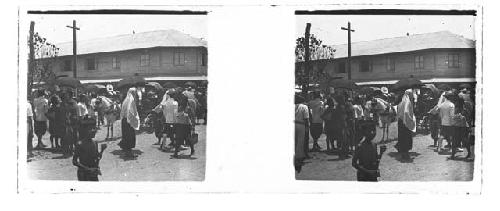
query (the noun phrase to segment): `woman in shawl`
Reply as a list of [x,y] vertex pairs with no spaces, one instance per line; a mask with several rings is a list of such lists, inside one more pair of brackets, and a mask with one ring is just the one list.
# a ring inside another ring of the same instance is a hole
[[397,108],[398,126],[398,142],[396,148],[402,155],[403,159],[410,159],[408,151],[412,149],[413,139],[413,133],[416,132],[416,121],[413,109],[413,105],[412,101],[413,95],[411,88],[405,91],[405,92]]
[[119,145],[123,150],[131,155],[132,151],[131,152],[132,148],[135,148],[136,142],[136,137],[135,130],[139,130],[140,122],[139,115],[137,109],[136,103],[137,95],[137,89],[133,87],[128,90],[127,95],[122,104],[120,116],[121,120],[122,139]]

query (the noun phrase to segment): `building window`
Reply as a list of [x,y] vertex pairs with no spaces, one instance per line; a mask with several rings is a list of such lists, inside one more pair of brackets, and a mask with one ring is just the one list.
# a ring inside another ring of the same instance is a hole
[[205,53],[201,53],[201,66],[206,66],[207,64],[207,54]]
[[179,66],[181,66],[185,64],[185,56],[183,52],[175,52],[174,55],[174,65]]
[[112,68],[115,69],[120,69],[120,61],[118,57],[113,57],[112,60]]
[[338,64],[337,69],[338,67],[337,72],[340,73],[346,73],[346,63],[344,61],[340,61]]
[[459,66],[460,61],[459,63],[459,61],[460,57],[459,59],[459,54],[453,53],[452,54],[448,54],[447,62],[448,64],[448,68],[458,68]]
[[364,60],[360,62],[359,65],[360,72],[370,72],[372,68],[371,66],[371,62],[368,60]]
[[72,60],[65,60],[64,62],[63,71],[67,72],[72,71]]
[[97,69],[96,60],[95,58],[87,58],[86,61],[86,70],[95,70]]
[[389,56],[386,60],[386,70],[390,72],[395,72],[395,59],[390,57]]
[[142,54],[140,57],[140,66],[149,66],[150,62],[150,58],[149,54]]
[[417,56],[415,56],[414,65],[415,69],[424,69],[424,57],[421,55]]

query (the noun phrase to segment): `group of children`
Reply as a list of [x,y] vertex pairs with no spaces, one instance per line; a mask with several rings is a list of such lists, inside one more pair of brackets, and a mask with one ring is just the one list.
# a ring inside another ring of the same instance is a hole
[[[449,90],[442,93],[436,106],[428,112],[431,120],[430,123],[431,136],[434,140],[434,144],[437,152],[441,152],[445,148],[451,148],[451,154],[450,159],[455,159],[456,152],[464,148],[468,151],[465,159],[473,158],[474,134],[475,117],[474,98],[474,94],[470,91],[466,89],[460,91],[454,90]],[[443,140],[447,140],[447,145],[443,147]]]
[[[196,141],[195,125],[196,123],[196,112],[198,103],[192,92],[188,91],[180,92],[173,90],[169,90],[164,93],[162,101],[149,113],[145,121],[150,124],[154,130],[155,135],[158,141],[155,145],[160,145],[160,149],[165,151],[170,147],[174,148],[173,158],[177,158],[182,145],[188,145],[191,151],[190,153],[191,157],[195,152],[194,145]],[[167,145],[167,138],[171,140]]]

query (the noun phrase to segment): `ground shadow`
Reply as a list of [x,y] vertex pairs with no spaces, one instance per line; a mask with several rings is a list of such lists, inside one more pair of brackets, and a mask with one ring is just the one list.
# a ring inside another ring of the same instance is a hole
[[447,159],[447,161],[455,161],[470,162],[474,162],[474,160],[470,158],[462,157],[456,157],[453,159],[452,160],[449,156]]
[[327,161],[341,161],[352,158],[349,156],[339,156],[339,157],[332,159],[327,159]]
[[[442,150],[437,153],[440,155],[451,155],[452,154],[451,150],[447,149],[443,150]],[[437,149],[434,151],[437,152]]]
[[198,158],[195,157],[190,156],[192,155],[179,155],[175,157],[172,155],[170,159],[179,159],[194,160]]
[[324,153],[328,155],[339,155],[340,153],[340,151],[336,149],[328,151],[325,150]]
[[419,153],[417,152],[409,152],[409,158],[405,158],[400,154],[402,153],[396,152],[389,152],[388,155],[389,156],[402,163],[413,163],[414,159],[422,154]]
[[144,153],[140,150],[134,149],[131,152],[131,154],[126,152],[122,150],[115,150],[110,153],[117,156],[119,156],[119,158],[125,161],[135,160],[137,159],[139,155],[143,154]]
[[175,148],[171,147],[166,147],[168,148],[162,148],[164,149],[157,148],[159,151],[167,153],[174,153],[175,152]]

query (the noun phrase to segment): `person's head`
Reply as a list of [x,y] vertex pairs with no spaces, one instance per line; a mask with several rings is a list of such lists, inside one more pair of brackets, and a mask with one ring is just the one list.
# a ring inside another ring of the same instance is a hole
[[129,88],[129,89],[127,93],[127,97],[128,95],[132,95],[132,98],[133,96],[135,100],[138,100],[138,92],[137,88],[133,87]]
[[354,105],[361,105],[362,104],[361,99],[359,96],[355,96],[353,102]]
[[326,102],[326,105],[330,106],[328,107],[333,107],[335,104],[334,99],[330,97],[329,97]]
[[335,102],[339,105],[345,105],[346,102],[345,97],[344,95],[340,94],[336,95],[334,97]]
[[314,91],[313,94],[313,99],[321,99],[321,95],[320,91]]
[[45,90],[41,89],[38,89],[37,92],[37,97],[40,97],[45,96]]
[[51,104],[55,106],[59,105],[61,101],[62,100],[60,100],[58,95],[53,95],[50,100]]
[[380,90],[383,95],[385,95],[389,94],[389,91],[387,87],[381,87],[381,89]]
[[96,124],[96,120],[87,116],[85,116],[80,122],[80,126],[78,131],[80,140],[88,140],[94,138],[97,131]]
[[449,101],[453,101],[453,96],[455,95],[450,91],[446,91],[448,92],[444,92],[446,93],[443,95],[445,99]]
[[83,94],[81,94],[80,96],[79,94],[78,101],[78,102],[83,103],[87,103],[87,96]]
[[365,138],[365,140],[370,141],[372,141],[376,135],[376,122],[375,122],[371,120],[365,120],[360,122],[360,129],[361,133]]

